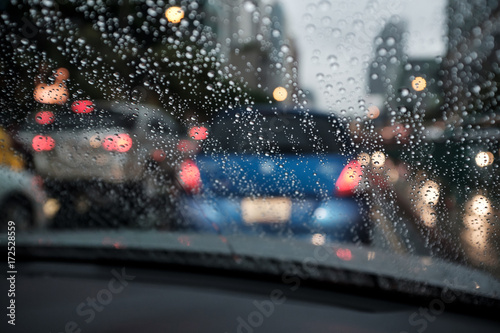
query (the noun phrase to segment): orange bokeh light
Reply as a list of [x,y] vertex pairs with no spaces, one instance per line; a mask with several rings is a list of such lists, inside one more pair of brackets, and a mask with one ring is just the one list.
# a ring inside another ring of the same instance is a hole
[[177,6],[175,6],[168,8],[165,12],[165,16],[170,23],[179,23],[184,17],[184,12],[181,8]]
[[274,89],[273,93],[273,97],[275,100],[280,102],[285,100],[287,98],[288,94],[287,90],[283,87],[278,87]]
[[412,88],[416,91],[421,91],[425,89],[427,84],[425,79],[421,77],[416,77],[412,82]]
[[106,136],[102,144],[102,145],[104,149],[109,151],[126,152],[130,150],[132,146],[133,141],[130,135],[122,133],[123,134],[110,135]]
[[58,104],[60,105],[66,103],[69,97],[69,92],[66,86],[65,82],[69,77],[69,71],[64,68],[59,68],[55,71],[54,76],[55,80],[54,84],[39,83],[35,88],[33,94],[34,99],[39,103],[48,104]]
[[378,107],[376,106],[369,106],[367,112],[367,117],[370,119],[375,119],[379,117],[380,113],[380,111]]

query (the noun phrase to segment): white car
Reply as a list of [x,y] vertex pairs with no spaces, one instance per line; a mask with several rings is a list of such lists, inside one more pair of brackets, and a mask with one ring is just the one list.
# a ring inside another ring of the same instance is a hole
[[[16,137],[26,150],[32,152],[32,167],[37,175],[43,177],[46,189],[50,196],[60,201],[64,223],[71,223],[81,215],[89,213],[93,216],[100,217],[99,225],[104,225],[118,214],[109,207],[119,211],[133,211],[142,216],[148,215],[150,210],[155,209],[164,211],[169,205],[168,200],[174,197],[173,193],[177,193],[177,178],[178,170],[183,158],[183,152],[178,148],[180,131],[179,125],[165,110],[145,105],[136,105],[124,102],[88,101],[79,101],[70,106],[42,106],[28,117]],[[129,220],[138,221],[140,217],[123,214]],[[109,212],[110,217],[103,218]],[[99,211],[94,215],[93,210]],[[86,217],[82,220],[90,220]]]
[[[146,171],[146,162],[156,156],[164,172],[171,173],[181,155],[177,149],[179,129],[177,123],[163,110],[142,105],[134,105],[121,102],[95,102],[90,113],[75,113],[65,107],[52,111],[38,111],[28,116],[24,125],[16,137],[27,149],[33,152],[34,169],[41,177],[62,181],[80,181],[84,180],[117,183],[143,181]],[[42,114],[50,112],[49,116]]]
[[44,215],[43,206],[46,201],[46,195],[42,188],[41,178],[34,176],[30,173],[23,171],[19,172],[0,165],[0,215],[2,228],[10,221],[15,221],[16,231],[43,228],[47,226],[48,221]]

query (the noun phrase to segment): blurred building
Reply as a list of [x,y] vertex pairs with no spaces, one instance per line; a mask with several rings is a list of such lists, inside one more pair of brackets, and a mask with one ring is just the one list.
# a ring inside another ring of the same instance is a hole
[[398,88],[400,74],[402,71],[402,66],[403,52],[405,44],[403,39],[406,28],[404,22],[388,22],[381,31],[375,38],[373,42],[374,56],[368,74],[368,92],[367,101],[369,105],[374,105],[380,109],[380,115],[377,122],[385,122],[391,109],[395,107],[391,97],[394,96]]
[[[405,21],[393,22],[389,21],[374,40],[374,56],[370,68],[368,82],[369,93],[368,102],[377,106],[381,110],[378,122],[387,122],[390,117],[390,113],[404,107],[411,112],[416,111],[416,106],[418,101],[419,110],[427,119],[438,115],[441,101],[441,86],[438,82],[441,59],[411,59],[404,53],[407,30]],[[414,96],[415,91],[412,87],[412,81],[418,77],[422,77],[427,85],[425,92]]]
[[473,115],[479,113],[492,113],[497,107],[498,85],[500,81],[500,52],[498,48],[500,41],[500,4],[497,0],[487,2],[475,0],[464,1],[460,0],[449,0],[447,11],[448,17],[448,50],[443,62],[442,71],[443,84],[445,95],[445,107],[451,122],[465,115]]
[[389,21],[379,35],[374,39],[374,58],[370,68],[369,89],[370,94],[376,94],[385,95],[390,91],[394,89],[394,83],[398,81],[399,74],[401,71],[401,62],[403,58],[404,43],[403,36],[406,30],[405,24],[402,22],[393,23]]
[[[215,35],[216,40],[220,48],[219,57],[234,66],[241,74],[241,79],[251,90],[263,90],[270,96],[275,87],[282,86],[286,88],[289,94],[298,92],[298,75],[296,46],[287,29],[285,13],[280,3],[273,0],[265,1],[235,0],[209,1],[205,4],[205,25],[210,26]],[[287,101],[293,101],[289,97]]]

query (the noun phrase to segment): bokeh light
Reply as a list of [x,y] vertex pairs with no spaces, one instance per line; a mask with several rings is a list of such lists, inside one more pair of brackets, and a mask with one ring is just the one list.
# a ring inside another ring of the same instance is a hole
[[475,195],[468,201],[467,206],[467,213],[475,215],[481,217],[485,217],[491,214],[492,207],[490,201],[487,197],[483,195],[478,194],[476,195]]
[[74,102],[73,102],[71,106],[73,112],[78,113],[89,113],[93,111],[94,110],[94,106],[92,101],[88,100],[79,100]]
[[52,150],[55,146],[55,141],[52,137],[48,136],[38,135],[32,139],[32,148],[36,151],[40,151],[38,152],[44,151],[48,151]]
[[208,130],[206,127],[202,126],[195,126],[190,129],[189,134],[190,137],[195,140],[204,140],[208,138]]
[[465,228],[462,234],[462,239],[471,247],[468,251],[469,258],[478,263],[478,262],[491,264],[491,256],[487,253],[492,250],[488,240],[489,233],[488,231],[491,220],[493,209],[490,199],[481,194],[475,194],[466,204],[466,211],[463,217],[463,221]]
[[102,141],[99,135],[97,134],[92,136],[89,139],[89,143],[92,148],[97,148],[101,147],[102,143]]
[[104,142],[103,140],[102,145],[104,149],[109,151],[126,152],[130,150],[132,146],[133,141],[130,135],[123,133],[121,134],[109,135],[105,137]]
[[416,77],[412,82],[412,88],[416,91],[421,91],[425,89],[427,84],[425,79],[421,77]]
[[181,8],[177,6],[175,6],[168,8],[165,12],[165,16],[170,23],[179,23],[184,17],[184,12]]
[[311,242],[313,245],[320,246],[325,244],[325,236],[322,234],[316,233],[314,234],[313,234],[311,238]]
[[56,69],[54,73],[54,77],[56,80],[56,82],[58,82],[69,79],[70,75],[68,70],[65,68],[61,67],[61,68]]
[[64,81],[69,78],[69,71],[64,68],[58,68],[54,73],[55,83],[53,84],[39,83],[35,88],[33,94],[34,99],[39,103],[48,104],[57,104],[61,105],[67,102],[69,96],[69,92]]
[[165,160],[166,158],[166,152],[164,150],[160,149],[155,149],[152,154],[152,158],[157,162],[161,162]]
[[380,111],[378,107],[373,105],[369,107],[368,106],[367,113],[367,117],[370,119],[375,119],[379,117],[380,115]]
[[116,151],[121,152],[126,152],[130,150],[131,149],[133,140],[132,139],[129,134],[120,134],[116,135]]
[[427,206],[423,206],[422,208],[421,206],[420,217],[426,227],[432,228],[436,226],[437,219],[437,215],[435,209],[431,207]]
[[43,208],[43,212],[46,218],[53,218],[57,213],[60,209],[60,204],[58,200],[53,198],[50,198],[44,203]]
[[273,93],[273,97],[276,101],[280,102],[285,100],[287,98],[288,94],[287,90],[283,87],[278,87],[274,89]]
[[201,178],[199,169],[194,161],[190,160],[187,160],[181,163],[179,175],[184,187],[187,191],[194,192],[198,192],[200,188],[201,184]]
[[488,166],[492,164],[494,160],[494,155],[490,152],[479,152],[475,157],[475,163],[480,167],[484,167]]
[[383,167],[385,163],[386,158],[384,153],[380,151],[376,151],[378,152],[374,152],[371,157],[372,165],[378,167]]
[[424,184],[421,190],[421,198],[424,202],[425,204],[432,205],[436,205],[440,196],[440,187],[438,183],[432,180],[427,180]]
[[52,124],[54,122],[55,118],[54,113],[50,111],[41,111],[37,113],[35,117],[35,121],[39,124],[44,125]]
[[359,163],[361,166],[365,166],[369,165],[371,158],[370,160],[370,155],[366,153],[360,153],[357,159]]
[[362,167],[358,161],[355,160],[348,163],[341,172],[335,184],[336,194],[340,196],[351,195],[358,185],[361,180],[363,173]]
[[342,260],[346,261],[350,261],[352,258],[352,254],[350,250],[348,249],[339,248],[336,252],[337,257]]

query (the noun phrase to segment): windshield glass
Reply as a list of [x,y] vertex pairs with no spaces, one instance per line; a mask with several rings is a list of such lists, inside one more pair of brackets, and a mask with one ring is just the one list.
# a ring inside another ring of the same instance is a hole
[[[497,106],[500,96],[499,4],[495,2],[450,0],[392,1],[169,0],[79,1],[75,0],[11,1],[0,3],[0,207],[2,242],[7,242],[7,226],[15,225],[17,246],[48,250],[28,252],[41,257],[56,248],[53,256],[75,256],[68,248],[77,249],[82,258],[96,258],[111,250],[125,261],[137,249],[151,260],[183,261],[161,253],[176,253],[188,264],[275,274],[303,265],[303,258],[314,258],[313,267],[342,269],[371,276],[392,276],[396,284],[377,284],[376,288],[397,289],[397,282],[414,281],[430,286],[451,286],[488,297],[500,298],[499,224],[500,190],[500,115]],[[194,261],[209,253],[221,255],[230,263]],[[331,275],[309,272],[311,278],[336,281]],[[318,249],[328,250],[330,255],[317,259]],[[410,287],[409,293],[422,293],[421,287]]]

